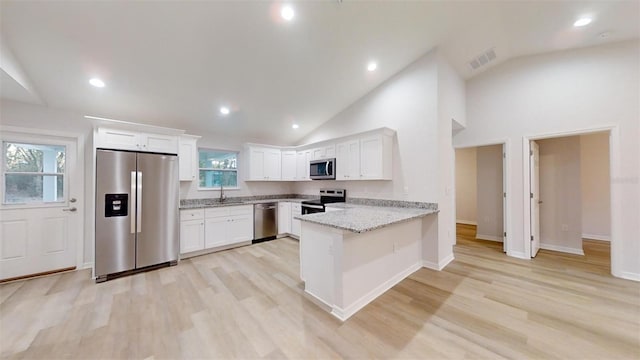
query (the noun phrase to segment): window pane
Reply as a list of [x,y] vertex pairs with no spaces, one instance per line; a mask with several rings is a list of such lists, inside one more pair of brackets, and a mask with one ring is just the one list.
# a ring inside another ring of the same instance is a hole
[[39,175],[15,173],[13,174],[5,174],[5,189],[4,202],[8,204],[27,203],[60,202],[64,200],[64,178],[60,175]]
[[199,174],[200,188],[219,188],[221,183],[222,183],[224,187],[237,187],[237,171],[227,171],[205,170],[200,170]]
[[205,150],[201,149],[199,152],[199,167],[207,169],[218,169],[233,170],[237,169],[237,152],[230,152],[210,150]]
[[57,173],[64,173],[65,163],[65,150],[64,146],[43,145],[6,142],[4,142],[5,167],[5,171],[10,172],[34,172]]

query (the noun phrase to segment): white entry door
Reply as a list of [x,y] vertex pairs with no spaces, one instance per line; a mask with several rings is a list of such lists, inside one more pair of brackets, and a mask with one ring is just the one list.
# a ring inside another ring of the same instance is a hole
[[32,135],[3,131],[1,136],[2,144],[2,175],[1,179],[2,199],[0,206],[0,280],[4,280],[58,270],[75,268],[78,262],[76,254],[78,241],[82,238],[82,205],[79,199],[81,184],[82,179],[78,169],[77,146],[75,139]]
[[540,248],[540,210],[539,177],[539,145],[534,141],[530,141],[530,147],[531,151],[530,156],[530,208],[531,244],[531,258],[535,257]]

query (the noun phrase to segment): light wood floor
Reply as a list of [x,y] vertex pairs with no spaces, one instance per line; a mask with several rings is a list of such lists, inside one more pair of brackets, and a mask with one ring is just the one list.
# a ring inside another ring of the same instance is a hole
[[287,238],[185,260],[176,266],[98,284],[93,283],[87,270],[0,285],[0,358],[246,358],[434,358],[488,358],[585,359],[640,358],[640,284],[611,277],[603,264],[599,263],[605,250],[586,247],[586,258],[543,251],[532,261],[509,258],[502,254],[499,244],[469,240],[462,232],[455,250],[456,259],[442,272],[420,269],[343,324],[305,298],[298,275],[298,242]]

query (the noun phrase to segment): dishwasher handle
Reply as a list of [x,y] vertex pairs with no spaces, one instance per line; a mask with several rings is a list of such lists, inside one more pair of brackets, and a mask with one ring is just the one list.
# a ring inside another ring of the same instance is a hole
[[277,208],[277,204],[256,204],[255,206],[256,210],[266,210],[275,209]]

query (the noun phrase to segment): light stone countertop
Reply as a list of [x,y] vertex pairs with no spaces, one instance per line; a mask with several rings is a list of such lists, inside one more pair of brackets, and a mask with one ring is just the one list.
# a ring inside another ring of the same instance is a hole
[[390,225],[426,216],[438,212],[438,210],[422,208],[396,207],[378,206],[360,205],[345,203],[334,203],[325,205],[329,207],[342,209],[340,210],[296,216],[294,217],[299,220],[349,231],[357,233],[361,233],[378,229]]
[[250,205],[262,203],[279,202],[299,202],[310,200],[312,199],[298,198],[284,198],[270,199],[248,200],[235,200],[231,198],[221,203],[219,202],[201,203],[182,205],[180,206],[180,210],[186,210],[199,209],[231,206]]

